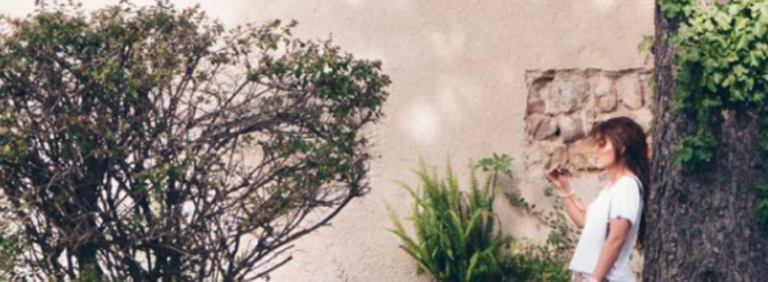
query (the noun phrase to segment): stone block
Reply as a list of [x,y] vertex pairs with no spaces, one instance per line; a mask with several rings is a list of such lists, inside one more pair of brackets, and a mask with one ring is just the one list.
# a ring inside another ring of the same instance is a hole
[[595,105],[598,111],[602,113],[613,111],[616,109],[617,103],[617,96],[616,91],[614,87],[614,83],[612,79],[604,76],[601,76],[597,81],[595,85],[594,91],[595,99]]
[[638,77],[634,74],[626,74],[619,78],[616,82],[616,86],[617,94],[619,98],[623,105],[632,110],[637,110],[643,106],[643,96]]
[[568,157],[568,151],[567,147],[563,145],[558,145],[560,146],[554,147],[546,166],[547,170],[557,167],[564,167],[567,165]]
[[536,114],[541,114],[545,113],[546,103],[542,97],[541,93],[549,90],[548,84],[543,86],[537,88],[539,89],[530,89],[528,98],[527,102],[526,111],[527,115]]
[[557,131],[557,121],[551,117],[543,114],[532,114],[526,118],[526,125],[528,136],[536,140],[543,140],[548,138],[554,135]]
[[556,115],[556,114],[571,113],[581,108],[588,98],[589,84],[584,78],[555,78],[551,83],[549,92],[544,97],[545,101],[547,101],[546,109],[546,113]]
[[640,124],[646,134],[650,132],[651,128],[651,124],[654,117],[653,113],[650,109],[646,107],[634,112],[633,115],[633,119],[639,124]]
[[570,145],[569,146],[568,153],[569,165],[576,170],[579,171],[594,169],[595,167],[593,151],[595,145],[586,139],[582,139]]
[[569,143],[584,137],[585,133],[584,128],[584,124],[581,118],[577,116],[561,116],[558,121],[558,127],[560,131],[560,135],[564,142]]

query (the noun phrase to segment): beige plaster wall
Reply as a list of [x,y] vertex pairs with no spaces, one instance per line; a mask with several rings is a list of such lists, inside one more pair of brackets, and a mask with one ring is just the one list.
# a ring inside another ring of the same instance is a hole
[[[525,197],[546,206],[552,201],[541,193],[544,182],[538,177],[527,175],[524,163],[527,142],[525,133],[526,71],[550,69],[587,69],[618,70],[650,67],[651,62],[636,49],[643,35],[653,34],[653,0],[647,0],[253,0],[185,0],[175,1],[180,7],[198,3],[211,15],[229,25],[245,22],[259,22],[274,18],[299,20],[298,34],[303,37],[321,38],[332,34],[337,44],[360,57],[382,60],[386,71],[394,81],[389,90],[391,96],[385,109],[387,117],[374,131],[377,138],[376,152],[382,156],[372,166],[372,193],[350,205],[328,228],[306,238],[297,245],[293,262],[274,273],[272,281],[361,281],[374,282],[397,281],[429,281],[427,276],[415,276],[415,263],[398,248],[398,240],[385,229],[391,226],[384,204],[388,201],[403,215],[410,207],[408,195],[393,181],[400,180],[415,183],[411,172],[420,154],[429,164],[442,165],[449,153],[464,182],[467,174],[466,164],[470,158],[479,159],[494,152],[510,154],[515,160],[514,173],[522,180],[519,184]],[[505,231],[536,239],[542,239],[547,231],[500,201],[497,206]],[[0,0],[0,13],[20,16],[33,11],[34,0]],[[602,184],[594,174],[573,180],[579,195],[590,201]],[[90,9],[118,1],[84,0],[85,7]]]

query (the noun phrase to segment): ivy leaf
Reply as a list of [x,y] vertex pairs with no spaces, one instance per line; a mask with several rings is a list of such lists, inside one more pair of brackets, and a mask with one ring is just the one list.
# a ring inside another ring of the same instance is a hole
[[722,103],[720,100],[712,98],[705,98],[702,102],[703,107],[712,108],[718,107],[722,105]]
[[712,76],[713,81],[718,84],[722,83],[723,77],[722,73],[718,72],[715,72]]
[[756,202],[755,207],[755,213],[757,218],[761,225],[765,228],[768,224],[768,199],[760,199]]
[[760,183],[756,186],[757,194],[760,198],[768,198],[768,181],[764,181]]
[[736,4],[732,4],[728,6],[728,15],[732,16],[736,16],[741,10],[741,9],[740,5]]
[[676,152],[673,156],[673,162],[678,165],[684,164],[689,162],[693,157],[694,152],[692,148],[688,147],[681,146]]
[[746,27],[748,26],[749,20],[748,18],[740,17],[742,18],[737,18],[735,25],[735,29],[737,32],[742,30]]
[[761,139],[759,142],[760,147],[764,150],[762,151],[768,151],[768,131],[764,131],[762,134]]
[[765,30],[765,25],[761,23],[756,23],[752,31],[754,37],[761,38],[762,38],[765,33],[766,29]]
[[649,35],[645,35],[641,41],[638,45],[638,52],[650,52],[654,44],[655,40],[654,36]]
[[731,25],[732,17],[726,14],[720,13],[718,13],[714,18],[715,23],[716,23],[720,30],[727,30],[731,28]]

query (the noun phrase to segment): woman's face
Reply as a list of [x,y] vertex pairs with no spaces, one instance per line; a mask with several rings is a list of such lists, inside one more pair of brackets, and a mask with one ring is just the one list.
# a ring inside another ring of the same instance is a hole
[[595,142],[594,152],[595,162],[596,167],[600,169],[606,169],[610,167],[616,163],[615,149],[609,138],[598,138]]

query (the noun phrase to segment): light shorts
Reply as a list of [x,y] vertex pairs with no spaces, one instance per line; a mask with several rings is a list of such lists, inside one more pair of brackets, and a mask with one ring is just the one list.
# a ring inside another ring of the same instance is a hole
[[[571,282],[576,282],[587,281],[584,279],[590,278],[592,277],[590,273],[573,271],[572,272]],[[622,281],[607,280],[607,279],[603,281],[614,282],[620,282]],[[636,282],[636,280],[632,279],[634,280],[626,280],[626,282]]]
[[572,282],[576,282],[587,281],[583,279],[591,278],[591,273],[573,271],[571,280]]

